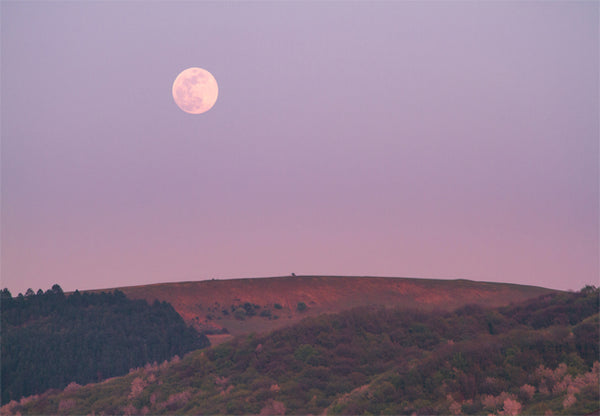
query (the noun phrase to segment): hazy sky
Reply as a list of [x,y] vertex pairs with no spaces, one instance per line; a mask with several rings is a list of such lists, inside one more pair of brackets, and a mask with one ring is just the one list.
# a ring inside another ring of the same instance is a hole
[[[539,2],[199,2],[20,2],[1,1],[1,250],[1,285],[16,293],[60,284],[65,291],[174,281],[295,274],[368,275],[467,279],[516,283],[575,290],[599,280],[599,2]],[[219,82],[219,100],[209,112],[192,116],[180,110],[171,97],[172,82],[181,70],[194,65],[209,70]]]

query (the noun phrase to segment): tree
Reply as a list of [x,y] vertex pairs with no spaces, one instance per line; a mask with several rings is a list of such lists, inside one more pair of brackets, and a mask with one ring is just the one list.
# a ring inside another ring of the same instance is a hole
[[11,307],[15,302],[10,292],[7,288],[4,288],[1,293],[0,296],[0,305],[2,306],[2,310],[6,309]]
[[585,287],[581,289],[581,293],[585,295],[592,294],[595,292],[597,292],[599,290],[596,286],[592,285],[586,285]]
[[60,285],[56,284],[55,283],[52,287],[52,292],[55,294],[60,295],[64,295],[64,293]]

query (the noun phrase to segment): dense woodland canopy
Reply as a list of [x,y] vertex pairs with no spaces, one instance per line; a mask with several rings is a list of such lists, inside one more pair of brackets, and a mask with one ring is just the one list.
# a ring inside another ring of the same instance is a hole
[[143,365],[148,362],[162,361],[209,345],[208,339],[187,326],[169,303],[156,301],[150,306],[145,300],[130,300],[120,291],[96,293],[78,292],[66,297],[59,285],[55,285],[47,292],[28,290],[25,296],[21,295],[13,298],[7,289],[2,290],[1,305],[2,343],[1,360],[2,403],[44,391],[50,388],[64,388],[69,382],[86,383],[128,373],[129,369]]
[[197,351],[165,365],[150,365],[105,383],[86,386],[71,385],[62,392],[51,392],[6,404],[2,413],[46,414],[218,414],[324,414],[467,414],[586,414],[599,409],[599,291],[591,286],[576,293],[557,293],[507,307],[488,309],[478,306],[466,306],[452,312],[426,312],[406,309],[364,308],[306,319],[299,324],[264,335],[239,336],[232,341],[203,351]]

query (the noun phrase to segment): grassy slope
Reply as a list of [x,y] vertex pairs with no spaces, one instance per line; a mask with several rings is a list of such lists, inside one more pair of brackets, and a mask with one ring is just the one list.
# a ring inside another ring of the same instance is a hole
[[[290,277],[255,278],[157,284],[118,288],[131,298],[145,299],[149,302],[159,299],[170,302],[187,323],[199,328],[226,328],[233,336],[255,332],[264,332],[292,324],[307,316],[315,316],[322,313],[333,313],[359,306],[378,305],[388,306],[415,307],[429,310],[438,308],[449,310],[468,303],[473,303],[490,306],[499,306],[554,292],[547,288],[500,283],[477,282],[466,280],[449,280],[373,277],[300,276]],[[255,317],[241,321],[234,318],[232,314],[224,315],[222,309],[230,310],[231,306],[242,305],[247,302],[260,306]],[[268,308],[278,319],[259,317],[259,312]],[[296,310],[298,302],[304,302],[308,307],[307,311],[301,313]],[[283,309],[274,309],[274,304],[280,304]]]

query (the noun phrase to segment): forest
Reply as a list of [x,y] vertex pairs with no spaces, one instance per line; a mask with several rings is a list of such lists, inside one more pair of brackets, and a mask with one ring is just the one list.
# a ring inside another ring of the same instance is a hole
[[2,336],[1,362],[2,404],[51,389],[61,389],[73,382],[83,384],[125,374],[132,368],[141,366],[148,362],[160,362],[209,345],[208,339],[187,326],[170,304],[156,301],[151,306],[145,300],[131,300],[118,290],[111,292],[92,293],[75,291],[72,295],[65,295],[58,284],[45,292],[28,290],[26,294],[15,297],[5,288],[1,294],[1,314]]
[[308,318],[293,326],[262,335],[239,336],[228,342],[160,365],[154,364],[132,370],[125,376],[83,387],[73,382],[62,391],[53,391],[11,402],[2,408],[2,414],[100,414],[356,414],[587,414],[599,409],[599,290],[593,286],[574,293],[556,293],[505,307],[491,309],[470,305],[451,312],[364,307],[340,313]]

